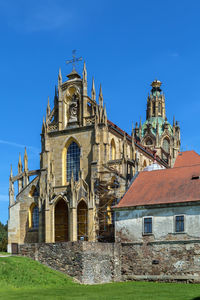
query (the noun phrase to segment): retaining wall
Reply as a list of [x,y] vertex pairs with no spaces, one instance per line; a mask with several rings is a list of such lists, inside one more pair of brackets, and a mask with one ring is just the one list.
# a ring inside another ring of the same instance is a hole
[[200,282],[200,240],[184,241],[159,241],[135,243],[103,243],[81,242],[52,243],[46,244],[44,243],[19,245],[19,251],[20,255],[28,256],[45,264],[52,268],[63,272],[79,280],[80,282],[89,284],[128,280],[145,280],[168,281]]

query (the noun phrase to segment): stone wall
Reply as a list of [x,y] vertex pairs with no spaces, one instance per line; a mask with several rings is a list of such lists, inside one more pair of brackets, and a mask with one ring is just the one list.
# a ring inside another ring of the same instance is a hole
[[113,281],[134,280],[178,281],[191,282],[200,282],[200,240],[164,241],[149,241],[147,240],[140,243],[126,243],[122,244],[116,243],[73,242],[42,244],[25,244],[19,246],[19,254],[30,257],[43,263],[54,269],[61,271],[79,280],[80,282],[88,284],[109,282]]
[[171,281],[200,282],[200,240],[191,240],[189,241],[184,240],[180,241],[158,241],[127,244],[121,244],[121,272],[122,280],[146,280]]
[[102,283],[121,280],[121,267],[119,258],[120,256],[120,245],[117,245],[109,243],[78,242],[65,242],[63,243],[49,243],[27,244],[19,245],[19,251],[20,255],[27,256],[40,262],[52,268],[63,272],[79,280],[80,282],[89,284],[98,283]]

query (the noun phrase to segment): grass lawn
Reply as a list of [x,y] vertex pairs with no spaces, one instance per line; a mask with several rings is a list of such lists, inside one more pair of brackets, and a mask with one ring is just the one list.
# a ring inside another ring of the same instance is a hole
[[0,252],[0,255],[11,255],[9,253],[5,252]]
[[99,285],[83,285],[73,282],[73,280],[65,275],[40,264],[27,258],[17,257],[9,257],[5,258],[0,258],[0,299],[72,299],[90,300],[97,299],[118,299],[149,300],[187,300],[200,299],[200,285],[194,284],[178,284],[143,282],[134,282],[114,283]]

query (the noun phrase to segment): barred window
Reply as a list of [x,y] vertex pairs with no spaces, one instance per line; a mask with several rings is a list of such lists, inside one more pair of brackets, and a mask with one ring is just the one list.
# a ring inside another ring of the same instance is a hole
[[175,219],[175,231],[178,232],[184,232],[184,215],[179,215],[181,216],[176,216]]
[[80,168],[80,149],[78,145],[74,142],[72,142],[68,148],[67,153],[67,181],[70,181],[72,173],[73,170],[74,181],[78,181],[79,172]]
[[142,220],[144,220],[144,234],[151,234],[152,232],[152,217],[146,217]]
[[38,206],[34,206],[33,210],[32,211],[32,228],[34,229],[38,229],[39,225],[39,211]]

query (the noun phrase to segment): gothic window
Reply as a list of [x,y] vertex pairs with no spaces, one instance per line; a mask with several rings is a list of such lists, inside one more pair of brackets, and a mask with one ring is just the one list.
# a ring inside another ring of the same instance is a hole
[[111,160],[115,160],[116,158],[116,149],[114,139],[112,139],[110,149],[110,156]]
[[169,140],[165,138],[163,141],[163,148],[166,153],[169,153],[169,147],[170,149],[169,145],[170,146],[169,144]]
[[29,215],[29,227],[33,229],[38,229],[39,225],[39,210],[38,206],[34,203],[33,203],[30,208]]
[[69,146],[67,152],[67,181],[70,181],[72,173],[73,170],[73,176],[75,181],[78,181],[78,179],[80,168],[80,149],[78,145],[74,142],[72,142]]
[[78,240],[87,240],[88,238],[88,226],[87,205],[83,200],[81,200],[78,205],[77,210],[77,230]]

